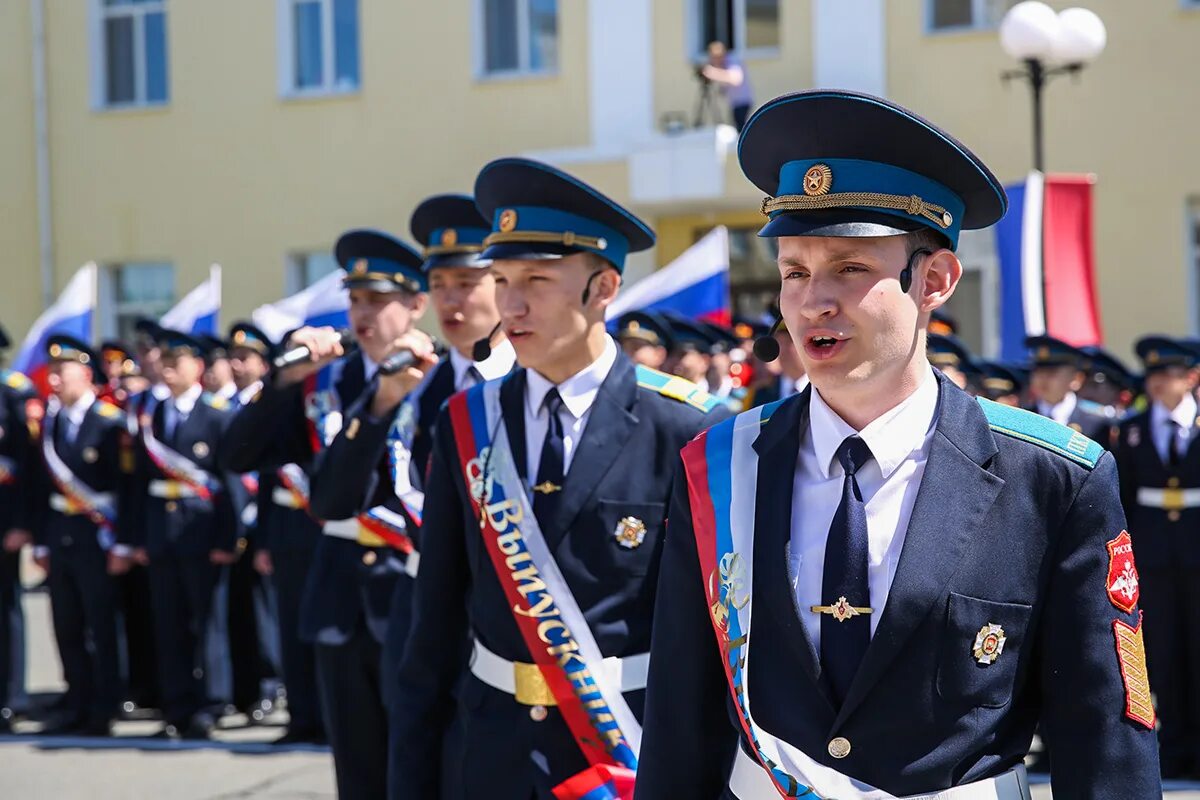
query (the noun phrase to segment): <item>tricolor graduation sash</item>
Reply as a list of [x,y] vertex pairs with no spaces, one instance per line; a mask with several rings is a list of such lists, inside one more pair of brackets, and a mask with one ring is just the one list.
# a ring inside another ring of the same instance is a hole
[[824,798],[882,800],[893,796],[820,764],[794,746],[759,728],[752,717],[749,686],[751,618],[753,591],[754,527],[757,492],[758,456],[752,446],[762,426],[785,399],[743,413],[700,434],[682,450],[701,571],[712,622],[732,698],[746,739],[752,746],[756,760],[767,773],[781,798]]
[[547,546],[514,462],[500,408],[499,393],[503,380],[483,383],[450,398],[449,409],[464,478],[487,551],[533,661],[537,664],[579,749],[591,767],[555,788],[556,797],[597,799],[630,797],[642,730],[619,689],[602,665],[603,657],[579,607]]
[[[395,513],[381,505],[361,513],[354,518],[359,524],[358,544],[370,547],[387,546],[407,555],[413,554],[415,548],[411,539],[406,533],[403,520],[395,518]],[[309,477],[302,467],[292,462],[277,469],[277,474],[281,484],[294,497],[297,506],[320,524],[326,522],[315,517],[311,511]]]
[[152,420],[148,416],[144,416],[140,425],[144,445],[148,455],[157,468],[169,478],[184,484],[193,490],[197,496],[206,501],[211,501],[213,496],[220,488],[220,483],[216,477],[198,466],[188,458],[162,443],[154,436]]
[[42,453],[50,475],[58,491],[65,497],[71,508],[76,508],[99,527],[98,540],[103,550],[109,550],[115,543],[115,527],[117,519],[117,512],[110,500],[78,478],[58,454],[53,443],[59,414],[56,408],[48,414],[42,437]]

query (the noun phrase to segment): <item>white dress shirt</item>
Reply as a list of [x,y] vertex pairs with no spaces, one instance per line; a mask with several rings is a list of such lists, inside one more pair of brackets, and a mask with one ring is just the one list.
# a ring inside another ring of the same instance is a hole
[[1070,418],[1077,406],[1077,395],[1073,392],[1069,392],[1058,404],[1053,405],[1039,400],[1037,404],[1037,410],[1040,415],[1047,417],[1062,425],[1068,425]]
[[835,455],[844,439],[857,433],[870,448],[873,458],[856,473],[864,501],[868,528],[868,577],[871,613],[870,626],[872,637],[880,620],[901,553],[911,515],[929,455],[936,422],[939,393],[938,383],[931,368],[916,391],[907,399],[857,432],[829,407],[814,388],[811,395],[809,425],[802,435],[794,482],[789,573],[807,633],[818,652],[820,647],[820,615],[809,610],[814,605],[828,605],[838,598],[822,598],[824,553],[829,529],[841,499],[845,473]]
[[364,379],[368,384],[372,379],[378,370],[379,364],[371,359],[363,351],[362,358],[364,369]]
[[584,433],[591,408],[601,385],[611,370],[617,358],[617,348],[611,337],[606,337],[605,346],[601,355],[589,366],[556,386],[534,370],[527,370],[525,398],[525,425],[528,469],[527,478],[530,483],[536,482],[542,449],[549,425],[548,412],[544,405],[545,398],[551,389],[557,388],[563,401],[560,417],[563,426],[564,442],[564,475],[569,471],[573,455]]
[[219,389],[214,395],[227,401],[232,401],[235,396],[238,395],[238,390],[235,383],[230,382]]
[[86,391],[76,402],[60,411],[59,424],[65,426],[63,432],[66,443],[73,443],[88,411],[96,401],[96,395],[91,391]]
[[263,381],[259,380],[246,387],[245,389],[236,392],[237,403],[238,407],[243,407],[249,404],[254,397],[263,387]]
[[489,357],[483,361],[477,362],[462,354],[456,349],[451,349],[449,355],[451,366],[454,372],[454,383],[455,391],[462,391],[473,387],[478,380],[470,373],[471,366],[475,368],[484,381],[501,378],[510,372],[515,362],[515,351],[509,339],[505,339],[492,349]]
[[1197,402],[1189,392],[1174,410],[1170,410],[1156,401],[1151,407],[1151,428],[1154,445],[1164,465],[1169,464],[1170,447],[1172,437],[1178,438],[1177,450],[1181,455],[1186,452],[1196,424]]
[[196,384],[181,395],[165,402],[164,413],[164,433],[167,438],[172,438],[177,425],[186,420],[196,405],[203,391],[200,385]]

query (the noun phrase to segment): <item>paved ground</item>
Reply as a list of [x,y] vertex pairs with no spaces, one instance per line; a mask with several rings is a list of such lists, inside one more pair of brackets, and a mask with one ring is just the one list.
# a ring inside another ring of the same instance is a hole
[[[279,751],[268,743],[280,734],[281,714],[267,719],[265,725],[247,725],[244,716],[225,719],[216,743],[176,743],[150,738],[162,725],[152,721],[121,722],[112,740],[36,736],[36,723],[21,723],[17,730],[30,732],[10,738],[0,737],[0,773],[4,776],[0,794],[5,800],[29,798],[63,800],[140,800],[159,797],[174,800],[333,800],[335,796],[331,759],[326,749],[306,746]],[[26,594],[26,606],[29,655],[29,690],[38,696],[61,691],[60,669],[51,636],[49,600],[45,594]],[[1169,791],[1170,800],[1200,800],[1200,784]],[[1033,800],[1051,799],[1048,785],[1034,785]]]

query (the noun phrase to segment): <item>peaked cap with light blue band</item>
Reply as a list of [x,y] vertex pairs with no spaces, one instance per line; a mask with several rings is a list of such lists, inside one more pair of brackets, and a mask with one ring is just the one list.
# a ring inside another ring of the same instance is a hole
[[1170,367],[1182,367],[1188,369],[1195,367],[1200,361],[1200,355],[1188,342],[1161,335],[1151,335],[1138,340],[1135,345],[1135,350],[1144,367],[1146,373]]
[[159,328],[156,338],[157,343],[162,350],[165,356],[180,355],[186,355],[201,358],[205,357],[208,347],[198,336],[181,331],[163,328]]
[[615,336],[618,340],[632,339],[645,342],[655,346],[660,346],[669,351],[673,349],[674,339],[672,327],[667,319],[659,313],[641,310],[636,310],[623,314],[618,318]]
[[87,342],[67,334],[51,334],[46,341],[46,353],[51,363],[72,362],[79,363],[91,369],[93,383],[97,385],[103,385],[108,379],[103,369],[103,363],[93,348]]
[[813,90],[781,96],[765,104],[747,121],[738,143],[739,160],[744,174],[769,197],[763,201],[763,212],[771,219],[758,234],[764,237],[799,236],[852,237],[892,236],[928,228],[944,237],[952,249],[957,247],[960,230],[988,227],[1001,219],[1007,210],[1007,197],[1001,183],[971,151],[941,129],[900,106],[870,95],[838,90]]
[[409,291],[413,293],[425,291],[426,279],[422,269],[423,259],[417,251],[407,244],[383,232],[363,229],[345,232],[334,245],[334,256],[346,274],[343,285],[348,289],[361,288],[381,292]]
[[1044,367],[1072,366],[1085,371],[1090,368],[1090,359],[1082,350],[1054,337],[1046,335],[1028,336],[1024,341],[1025,346],[1030,352],[1030,362],[1033,368]]
[[437,267],[467,267],[480,268],[489,266],[491,261],[481,258],[485,239],[491,232],[491,223],[480,214],[473,197],[457,194],[443,194],[427,198],[415,209],[410,220],[410,230],[415,240],[425,248],[423,269],[426,274]]
[[266,359],[272,355],[275,345],[269,336],[261,328],[247,321],[239,321],[230,326],[229,333],[229,349],[230,353],[239,348],[244,348],[258,353]]
[[579,180],[549,165],[523,158],[504,158],[489,162],[477,177],[474,193],[479,211],[493,222],[491,232],[485,241],[484,259],[554,259],[581,252],[590,252],[600,256],[622,273],[627,254],[648,249],[655,244],[655,234],[649,226],[611,199]]

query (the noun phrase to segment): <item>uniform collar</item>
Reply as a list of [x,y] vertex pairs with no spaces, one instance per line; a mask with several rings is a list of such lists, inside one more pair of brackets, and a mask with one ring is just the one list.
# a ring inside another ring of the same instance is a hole
[[361,359],[363,364],[364,374],[364,379],[366,382],[370,382],[378,370],[378,363],[369,358],[366,354],[360,350]]
[[535,418],[539,413],[547,393],[553,388],[557,388],[565,406],[575,419],[580,419],[590,408],[602,384],[616,362],[617,350],[611,337],[606,336],[604,349],[601,354],[592,364],[556,386],[543,376],[533,370],[527,370],[527,378],[525,398],[528,412]]
[[88,391],[70,406],[62,409],[71,423],[77,425],[81,424],[88,411],[95,402],[97,398],[94,392]]
[[238,393],[238,391],[235,383],[230,382],[214,393],[216,396],[226,400],[232,400]]
[[187,415],[193,410],[203,391],[200,385],[196,384],[179,397],[173,398],[173,406],[182,414]]
[[492,349],[489,357],[482,361],[476,362],[452,348],[449,355],[450,363],[454,373],[454,385],[457,389],[466,388],[464,384],[465,376],[470,367],[474,366],[485,381],[496,379],[507,375],[512,369],[515,359],[515,351],[510,341],[506,338]]
[[171,397],[171,393],[168,387],[163,383],[156,383],[151,386],[150,393],[155,399],[161,402],[170,398]]
[[244,389],[236,393],[238,404],[242,406],[247,405],[251,402],[257,393],[263,389],[263,381],[260,380],[253,383]]
[[1069,419],[1077,405],[1077,395],[1073,392],[1068,392],[1066,396],[1057,404],[1053,405],[1039,400],[1037,403],[1037,410],[1042,415],[1061,422]]
[[937,380],[931,368],[925,374],[917,390],[902,402],[870,423],[860,431],[856,431],[829,407],[814,387],[812,392],[809,429],[818,467],[823,478],[830,479],[832,465],[838,449],[847,437],[857,435],[866,442],[885,480],[915,451],[922,447],[928,433],[936,421],[939,391]]
[[1190,393],[1185,395],[1183,399],[1172,411],[1159,403],[1155,402],[1151,405],[1152,425],[1161,426],[1169,420],[1176,422],[1185,430],[1190,430],[1195,423],[1197,412],[1197,402]]

